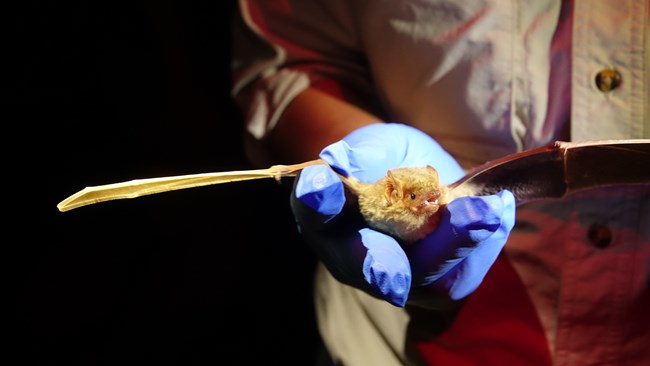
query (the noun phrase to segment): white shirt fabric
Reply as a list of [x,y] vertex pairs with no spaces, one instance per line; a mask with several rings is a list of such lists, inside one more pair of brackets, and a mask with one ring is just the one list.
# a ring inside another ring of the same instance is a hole
[[[540,146],[559,140],[650,139],[650,0],[581,0],[565,1],[555,0],[494,0],[448,1],[443,0],[385,1],[320,0],[264,1],[241,0],[233,47],[233,94],[244,112],[248,134],[263,140],[292,98],[321,78],[341,80],[362,93],[377,93],[392,121],[410,124],[431,135],[466,168],[512,153]],[[553,365],[650,365],[650,185],[587,190],[560,201],[544,201],[517,207],[517,223],[503,251],[526,288],[548,342],[548,349]],[[316,303],[321,334],[334,359],[345,365],[387,365],[416,364],[405,335],[410,324],[409,313],[339,283],[321,268],[317,276]],[[595,77],[606,68],[616,70],[622,79],[619,86],[610,92],[599,91]],[[602,226],[611,238],[606,247],[595,246],[589,235]]]

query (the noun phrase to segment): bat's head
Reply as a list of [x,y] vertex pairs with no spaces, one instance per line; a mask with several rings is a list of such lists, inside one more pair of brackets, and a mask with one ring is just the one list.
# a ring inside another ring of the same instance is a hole
[[406,168],[399,168],[388,171],[387,176],[385,190],[386,198],[391,205],[399,203],[406,209],[414,213],[429,215],[436,213],[439,209],[441,204],[441,188],[437,172],[431,165],[426,167]]

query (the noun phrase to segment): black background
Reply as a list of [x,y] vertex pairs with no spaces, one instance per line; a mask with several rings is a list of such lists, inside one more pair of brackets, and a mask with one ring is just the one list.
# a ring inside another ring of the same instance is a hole
[[10,281],[18,286],[14,313],[9,314],[19,327],[12,336],[19,359],[11,364],[48,365],[118,365],[313,364],[318,342],[312,306],[311,281],[315,258],[297,235],[288,204],[292,181],[263,180],[202,187],[92,205],[61,213],[55,204],[84,187],[151,177],[249,168],[241,147],[242,120],[229,95],[230,17],[235,1],[181,0],[142,1],[22,1],[19,10],[11,11],[13,28],[3,47],[10,63],[1,89],[5,114],[3,138],[4,246]]

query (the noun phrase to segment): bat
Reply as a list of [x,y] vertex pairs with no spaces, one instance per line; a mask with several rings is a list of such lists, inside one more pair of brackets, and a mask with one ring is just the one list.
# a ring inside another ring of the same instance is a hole
[[[362,183],[352,177],[339,176],[348,190],[357,198],[360,211],[370,226],[395,236],[407,243],[417,240],[435,228],[441,208],[456,197],[490,195],[507,188],[512,192],[518,205],[532,200],[548,198],[561,198],[573,192],[593,187],[620,184],[650,184],[650,139],[633,140],[607,140],[576,143],[559,141],[545,146],[509,155],[485,163],[473,169],[458,181],[449,185],[440,184],[437,172],[433,166],[415,167],[402,167],[388,170],[386,176],[372,183]],[[295,177],[305,167],[316,164],[328,164],[322,160],[318,159],[294,165],[276,165],[263,169],[210,173],[143,179],[86,188],[61,201],[56,207],[62,212],[87,205],[110,200],[132,198],[174,190],[253,179]]]
[[428,165],[423,167],[404,167],[388,170],[386,176],[372,183],[362,183],[352,177],[339,176],[347,188],[357,199],[358,206],[361,214],[370,227],[396,237],[406,244],[412,243],[422,238],[435,229],[439,220],[440,209],[444,207],[449,201],[451,196],[447,186],[440,183],[438,173],[434,167]]

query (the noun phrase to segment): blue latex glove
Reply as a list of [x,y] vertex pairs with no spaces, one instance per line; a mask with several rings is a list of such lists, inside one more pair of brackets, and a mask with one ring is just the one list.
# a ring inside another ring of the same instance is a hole
[[[290,203],[300,232],[335,278],[344,283],[359,288],[396,306],[405,306],[412,288],[416,294],[410,299],[416,303],[438,306],[463,299],[477,288],[502,249],[514,224],[515,208],[514,196],[507,190],[491,196],[458,198],[448,204],[442,213],[438,228],[422,240],[403,248],[393,237],[367,227],[357,210],[346,203],[344,186],[336,174],[325,166],[311,166],[303,170],[295,183]],[[363,182],[370,183],[385,176],[388,170],[398,167],[431,165],[437,169],[442,183],[449,184],[461,178],[465,174],[456,161],[429,136],[410,126],[394,123],[378,123],[355,130],[343,139],[323,149],[320,156],[342,175],[353,176]]]

